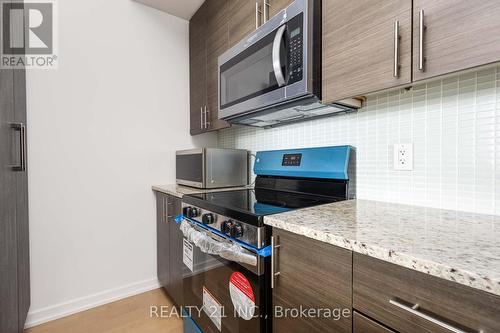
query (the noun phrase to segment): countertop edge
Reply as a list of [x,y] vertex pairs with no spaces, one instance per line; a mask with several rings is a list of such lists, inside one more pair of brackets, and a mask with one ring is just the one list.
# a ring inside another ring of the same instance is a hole
[[161,186],[154,185],[151,187],[153,191],[159,192],[175,196],[182,199],[183,195],[183,194],[176,191],[170,190],[166,188]]
[[472,272],[447,266],[442,264],[408,255],[403,253],[399,253],[391,249],[384,248],[348,239],[342,236],[320,231],[283,221],[271,216],[264,217],[264,223],[269,226],[287,231],[349,250],[361,254],[391,263],[426,274],[470,287],[479,290],[500,296],[500,282]]
[[176,184],[169,184],[165,185],[152,185],[152,190],[158,192],[174,196],[178,198],[182,199],[184,195],[207,193],[220,192],[242,190],[250,189],[253,187],[249,185],[248,186],[230,187],[216,188],[204,189],[194,188]]

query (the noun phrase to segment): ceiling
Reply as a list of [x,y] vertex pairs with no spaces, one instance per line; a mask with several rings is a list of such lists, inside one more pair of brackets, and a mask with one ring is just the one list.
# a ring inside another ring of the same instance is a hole
[[160,10],[168,13],[175,16],[189,20],[192,16],[199,8],[204,1],[205,0],[134,0],[146,5]]

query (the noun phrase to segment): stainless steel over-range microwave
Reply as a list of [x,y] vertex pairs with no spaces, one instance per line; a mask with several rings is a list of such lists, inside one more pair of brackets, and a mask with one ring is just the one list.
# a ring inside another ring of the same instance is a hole
[[345,103],[325,105],[321,104],[321,10],[321,0],[296,0],[287,7],[218,58],[219,92],[219,117],[229,122],[260,127],[271,127],[307,118],[330,115],[334,113],[351,111],[360,106],[359,101],[350,100]]
[[198,188],[215,188],[245,186],[248,185],[249,172],[248,157],[248,151],[244,150],[234,149],[201,148],[197,149],[176,151],[176,180],[177,184],[190,186]]

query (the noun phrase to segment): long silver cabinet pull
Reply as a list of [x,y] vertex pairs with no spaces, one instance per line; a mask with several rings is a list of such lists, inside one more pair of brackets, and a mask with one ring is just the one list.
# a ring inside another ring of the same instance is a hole
[[210,128],[211,124],[211,123],[208,119],[210,118],[208,117],[210,114],[210,110],[206,105],[205,107],[205,127],[206,129]]
[[206,104],[203,108],[202,114],[203,116],[203,129],[206,129],[207,125],[206,127]]
[[264,1],[263,8],[263,21],[264,23],[268,21],[269,19],[270,0],[262,0]]
[[255,14],[255,29],[258,29],[260,25],[260,17],[262,13],[261,8],[260,10],[260,5],[258,1],[256,1]]
[[[440,320],[418,310],[420,309],[418,303],[413,306],[409,306],[402,303],[394,299],[390,299],[389,303],[399,308],[416,316],[426,320],[451,332],[458,333],[468,333],[465,331],[460,329]],[[475,331],[479,333],[482,333],[482,331]]]
[[203,118],[203,107],[200,107],[200,129],[202,130],[204,129]]
[[169,197],[167,197],[166,200],[166,211],[167,223],[168,221],[168,220],[174,217],[171,213],[170,215],[169,213],[172,209],[173,203],[169,201]]
[[162,210],[163,223],[167,223],[168,221],[168,216],[167,218],[168,213],[167,208],[167,197],[163,197],[162,200],[163,212]]
[[393,76],[396,78],[400,77],[399,76],[399,72],[400,66],[399,61],[400,55],[400,42],[399,25],[399,21],[395,21],[394,24],[394,69]]
[[280,272],[275,272],[275,259],[274,252],[275,254],[275,249],[279,248],[281,246],[279,244],[275,244],[275,240],[274,236],[271,236],[271,289],[273,289],[275,284],[275,277],[279,276],[280,274]]
[[20,144],[20,150],[19,155],[20,161],[19,165],[15,165],[11,167],[13,171],[25,172],[26,170],[26,162],[27,158],[26,154],[27,150],[26,127],[25,124],[21,123],[12,123],[11,128],[19,132]]
[[424,65],[425,61],[424,48],[424,34],[426,29],[425,22],[424,10],[420,10],[419,13],[419,65],[418,69],[421,71],[425,71]]

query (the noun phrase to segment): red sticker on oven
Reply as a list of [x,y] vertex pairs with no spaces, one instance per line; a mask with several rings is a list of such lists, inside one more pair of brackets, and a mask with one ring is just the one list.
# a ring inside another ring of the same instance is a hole
[[233,305],[235,309],[239,316],[245,320],[249,320],[252,319],[255,313],[255,297],[251,285],[247,279],[242,273],[238,272],[233,272],[230,278],[229,285],[230,294]]

